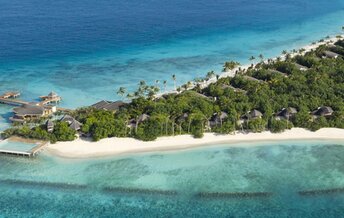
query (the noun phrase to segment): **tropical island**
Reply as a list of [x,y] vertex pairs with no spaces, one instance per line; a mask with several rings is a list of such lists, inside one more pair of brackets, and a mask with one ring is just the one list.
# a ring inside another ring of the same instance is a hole
[[[2,137],[7,138],[14,135],[22,137],[49,141],[53,144],[57,142],[72,141],[79,137],[87,141],[97,141],[107,138],[132,138],[143,141],[153,141],[160,137],[184,135],[191,135],[195,138],[201,138],[208,133],[214,133],[220,135],[233,135],[238,132],[245,133],[259,133],[267,131],[274,133],[281,133],[288,129],[299,128],[315,131],[324,128],[335,128],[344,129],[344,41],[340,35],[334,38],[328,37],[306,48],[289,52],[283,51],[280,57],[264,60],[264,56],[250,57],[251,65],[243,66],[234,61],[229,61],[224,64],[222,76],[210,71],[205,78],[200,78],[178,87],[176,75],[172,76],[175,88],[174,92],[166,92],[167,81],[156,81],[151,85],[142,80],[134,93],[128,93],[123,86],[116,93],[122,97],[122,101],[101,101],[91,106],[70,110],[56,110],[53,106],[25,105],[14,109],[13,127],[4,131]],[[42,97],[42,101],[59,98],[54,92]],[[159,93],[164,88],[164,94]]]

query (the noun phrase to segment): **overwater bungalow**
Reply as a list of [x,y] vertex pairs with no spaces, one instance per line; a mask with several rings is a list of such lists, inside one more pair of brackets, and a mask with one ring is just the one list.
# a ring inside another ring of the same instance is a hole
[[296,113],[297,115],[297,109],[293,107],[287,107],[289,108],[284,108],[276,114],[276,119],[280,120],[281,119],[289,119],[295,115]]
[[122,107],[128,104],[122,101],[116,101],[114,102],[102,100],[90,106],[92,107],[99,110],[116,111],[120,109]]
[[333,110],[331,107],[325,106],[321,106],[323,107],[320,107],[316,110],[312,112],[312,115],[316,117],[322,116],[327,117],[332,115],[334,111]]
[[303,71],[307,71],[309,68],[307,66],[303,66],[303,65],[297,63],[293,63],[293,64],[298,70]]
[[52,91],[52,93],[51,91],[48,95],[44,96],[40,96],[40,98],[42,101],[48,103],[46,104],[51,103],[57,103],[63,99],[56,93]]
[[29,103],[31,104],[25,104],[20,107],[13,108],[14,116],[9,119],[14,122],[19,122],[23,123],[27,121],[27,120],[40,119],[40,118],[49,116],[56,112],[56,107],[54,106],[40,106],[33,103]]
[[324,51],[324,53],[322,54],[324,54],[323,58],[331,58],[335,59],[339,57],[339,54],[336,53],[331,51]]
[[9,98],[16,98],[20,96],[21,94],[20,92],[16,91],[9,91],[11,92],[7,92],[0,96],[0,98],[8,99]]

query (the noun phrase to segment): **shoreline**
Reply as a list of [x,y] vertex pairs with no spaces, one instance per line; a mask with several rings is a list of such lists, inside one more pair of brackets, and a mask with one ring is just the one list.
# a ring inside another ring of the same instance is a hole
[[[131,138],[109,138],[101,140],[97,142],[93,142],[86,140],[80,138],[74,141],[68,142],[59,142],[55,144],[49,144],[46,149],[47,152],[55,156],[67,158],[89,158],[118,156],[128,154],[138,154],[156,152],[177,151],[197,148],[202,147],[208,147],[222,145],[228,145],[228,147],[253,147],[260,146],[255,142],[264,142],[294,140],[344,140],[344,129],[332,128],[324,128],[317,131],[313,132],[300,128],[294,128],[281,133],[272,133],[267,131],[260,133],[250,133],[246,134],[242,133],[238,133],[231,135],[219,135],[211,133],[205,133],[203,138],[199,139],[196,139],[189,135],[161,137],[154,141],[146,142],[141,141]],[[243,145],[242,143],[248,143]]]

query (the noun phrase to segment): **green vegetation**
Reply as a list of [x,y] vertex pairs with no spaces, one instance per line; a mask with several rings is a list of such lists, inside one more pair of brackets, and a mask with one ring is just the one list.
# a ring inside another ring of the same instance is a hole
[[[218,78],[213,71],[209,72],[206,79],[217,77],[217,81],[202,89],[200,83],[196,83],[192,90],[185,90],[191,87],[190,82],[182,87],[176,87],[176,78],[174,74],[171,79],[176,90],[184,90],[177,94],[170,94],[155,98],[160,89],[158,80],[151,86],[147,85],[145,81],[141,81],[137,90],[133,93],[126,94],[126,89],[122,87],[116,92],[121,96],[130,98],[131,102],[116,112],[102,111],[89,108],[81,108],[70,114],[83,124],[81,132],[91,137],[96,141],[108,137],[132,137],[146,141],[154,140],[160,136],[170,136],[184,134],[191,134],[198,139],[206,132],[215,132],[221,134],[229,134],[236,130],[258,132],[269,130],[273,132],[281,132],[294,126],[310,129],[314,131],[323,127],[331,127],[344,128],[344,63],[343,56],[336,58],[323,58],[325,51],[331,51],[343,55],[344,48],[344,40],[336,42],[335,47],[323,45],[315,50],[304,55],[291,56],[287,51],[282,51],[287,60],[280,59],[263,61],[264,55],[259,55],[261,62],[247,70],[239,70],[234,78]],[[5,131],[4,136],[15,134],[27,137],[48,139],[55,141],[73,140],[75,132],[71,132],[66,124],[56,123],[53,133],[47,133],[43,127],[36,127],[31,129],[26,126]],[[294,107],[298,113],[285,117],[276,115],[284,108]],[[321,114],[316,116],[312,112],[323,106],[331,107],[334,112]],[[224,63],[224,70],[233,69],[239,65],[233,61]],[[299,70],[299,65],[307,66],[307,70]],[[250,114],[255,108],[260,114]],[[163,81],[163,87],[165,91],[167,81]],[[256,58],[252,56],[249,60],[253,62]],[[259,80],[250,79],[246,76],[254,77]]]
[[49,141],[52,143],[54,143],[58,141],[73,141],[76,137],[76,131],[70,129],[67,123],[57,121],[59,122],[55,122],[55,127],[53,132],[52,133],[48,133],[45,125],[41,125],[31,128],[27,125],[19,126],[11,128],[6,130],[2,133],[2,137],[7,138],[13,135],[15,135],[26,138],[29,138],[42,140]]

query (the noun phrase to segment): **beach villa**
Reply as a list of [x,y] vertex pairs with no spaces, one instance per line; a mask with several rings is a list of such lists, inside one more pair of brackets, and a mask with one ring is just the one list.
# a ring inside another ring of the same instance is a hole
[[277,120],[286,119],[290,119],[292,117],[296,114],[297,114],[297,109],[293,107],[287,107],[289,108],[284,108],[276,114],[276,118]]
[[339,57],[339,54],[336,53],[331,51],[325,51],[324,54],[324,56],[322,57],[327,58],[334,58],[335,59]]
[[76,131],[79,131],[81,128],[82,124],[73,117],[69,115],[64,115],[61,119],[61,120],[59,121],[68,123],[69,127],[72,129]]
[[91,106],[91,107],[99,110],[116,111],[120,109],[121,107],[126,105],[126,103],[122,101],[116,101],[114,102],[102,100],[92,105]]
[[325,106],[321,106],[323,107],[320,107],[316,110],[312,112],[312,114],[314,117],[318,117],[322,116],[327,117],[332,115],[334,111],[333,110],[331,107]]

